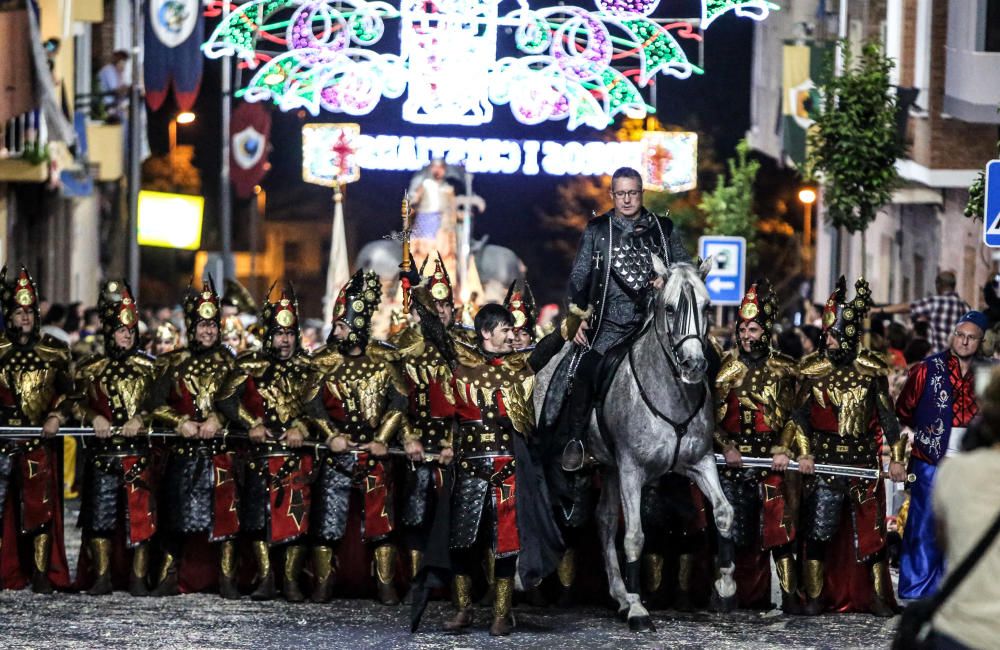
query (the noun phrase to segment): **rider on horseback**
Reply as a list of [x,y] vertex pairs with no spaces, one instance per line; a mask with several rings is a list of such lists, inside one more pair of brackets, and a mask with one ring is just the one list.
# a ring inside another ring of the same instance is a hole
[[565,397],[569,396],[568,427],[569,440],[563,452],[562,465],[567,472],[579,470],[585,460],[583,440],[590,417],[594,392],[594,380],[599,363],[611,348],[624,341],[641,327],[648,313],[654,278],[652,256],[660,257],[666,264],[692,261],[669,217],[657,217],[642,206],[642,180],[638,171],[627,166],[614,171],[612,178],[613,210],[590,220],[583,234],[570,276],[569,291],[570,311],[580,315],[589,305],[594,309],[590,320],[584,322],[574,339],[576,346],[572,354],[567,355],[553,380],[557,385],[545,407],[544,421],[552,425],[560,413]]

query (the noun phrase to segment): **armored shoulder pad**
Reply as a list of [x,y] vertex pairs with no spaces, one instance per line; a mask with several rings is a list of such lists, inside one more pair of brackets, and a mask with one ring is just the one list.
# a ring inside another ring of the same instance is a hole
[[[72,354],[68,344],[56,338],[46,335],[39,342],[35,347],[35,351],[42,360],[51,363],[62,363],[69,364],[72,359]],[[4,350],[0,347],[0,354]]]
[[236,367],[242,371],[253,376],[258,377],[265,371],[270,364],[270,362],[262,352],[253,350],[249,350],[239,355],[236,361]]
[[156,366],[157,361],[155,357],[143,351],[139,351],[129,357],[129,363],[136,366],[144,369],[151,370]]
[[727,352],[723,355],[719,372],[716,378],[716,386],[720,388],[727,387],[736,381],[746,370],[745,364],[740,360],[738,352],[734,349]]
[[371,340],[365,352],[368,357],[374,361],[391,362],[398,361],[401,357],[399,348],[392,344],[385,341],[375,340]]
[[425,344],[423,335],[419,326],[408,326],[395,334],[388,340],[398,349],[400,357],[416,357],[423,353]]
[[799,366],[799,374],[803,377],[807,378],[812,377],[819,377],[828,374],[833,368],[832,363],[823,355],[819,352],[813,352],[802,359]]
[[454,349],[458,360],[461,365],[472,368],[482,365],[485,361],[483,354],[479,351],[478,347],[471,344],[463,340],[455,339]]
[[855,361],[855,367],[861,373],[868,376],[879,375],[887,375],[889,371],[889,365],[886,359],[882,354],[869,349],[863,349],[858,354]]
[[95,354],[91,354],[76,364],[76,374],[83,377],[95,377],[100,374],[109,362],[108,358],[102,355]]
[[798,364],[793,357],[777,351],[773,351],[768,361],[768,367],[775,371],[782,372],[788,374],[792,374],[796,373]]

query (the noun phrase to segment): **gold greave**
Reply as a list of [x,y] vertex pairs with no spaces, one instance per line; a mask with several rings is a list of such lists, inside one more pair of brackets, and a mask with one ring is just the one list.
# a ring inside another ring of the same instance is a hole
[[33,542],[34,567],[36,571],[41,574],[47,574],[49,567],[49,559],[51,554],[52,538],[49,533],[43,532],[35,536]]
[[104,538],[92,538],[89,542],[91,557],[94,564],[94,574],[99,577],[107,575],[110,571],[111,551],[111,540]]
[[692,554],[681,554],[678,558],[678,590],[688,592],[691,590],[691,586],[695,562],[695,556]]
[[333,548],[329,546],[316,546],[312,548],[313,567],[316,583],[322,583],[329,579],[333,571]]
[[486,576],[488,585],[492,588],[495,583],[495,555],[492,549],[487,548],[485,552],[486,568]]
[[884,562],[874,562],[871,567],[873,586],[875,594],[878,597],[884,602],[889,602],[892,592],[891,582],[889,580],[888,572]]
[[642,556],[643,565],[642,570],[643,585],[647,594],[652,594],[659,590],[662,583],[663,570],[664,566],[664,559],[662,555],[653,553],[649,553]]
[[793,556],[789,555],[775,560],[776,570],[780,587],[783,593],[788,594],[795,594],[797,590],[797,575],[795,562]]
[[414,578],[416,577],[421,565],[422,557],[422,552],[418,550],[410,550],[411,570],[411,577]]
[[301,545],[288,545],[285,550],[284,578],[286,585],[297,581],[303,565],[305,553],[305,548]]
[[269,551],[269,545],[264,541],[253,541],[252,547],[257,562],[259,576],[262,580],[271,573],[271,567]]
[[823,589],[824,579],[824,563],[819,560],[810,560],[806,560],[803,581],[804,589],[807,597],[811,599],[815,599],[819,597]]
[[513,578],[496,578],[496,593],[493,605],[493,613],[495,618],[504,618],[510,615],[512,606],[513,591],[514,589]]
[[571,548],[566,550],[561,559],[557,569],[557,573],[560,584],[565,588],[571,587],[575,580],[576,563],[575,562],[575,550]]
[[176,560],[172,553],[165,551],[163,557],[162,562],[157,580],[157,584],[162,584],[167,578],[172,568],[174,568]]
[[454,592],[456,605],[459,610],[470,609],[472,602],[472,581],[471,576],[458,574],[454,578]]
[[390,544],[386,544],[376,548],[374,552],[375,561],[376,575],[378,582],[382,584],[391,584],[394,578],[397,554],[395,546]]
[[220,555],[220,569],[221,575],[227,578],[231,578],[235,577],[236,571],[236,554],[235,543],[231,540],[221,542]]
[[148,543],[145,542],[138,545],[133,551],[132,566],[132,574],[138,578],[143,579],[148,575],[149,554]]

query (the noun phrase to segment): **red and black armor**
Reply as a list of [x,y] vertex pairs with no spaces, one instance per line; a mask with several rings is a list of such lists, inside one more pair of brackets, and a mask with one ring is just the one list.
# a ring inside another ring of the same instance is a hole
[[[900,426],[894,413],[888,385],[888,365],[881,356],[868,350],[857,350],[864,315],[868,308],[870,293],[863,278],[857,281],[857,298],[847,303],[843,277],[824,312],[824,327],[837,338],[839,347],[810,355],[803,359],[800,368],[801,382],[797,406],[787,426],[796,443],[800,459],[813,459],[817,462],[882,470],[881,447],[887,443],[892,449],[893,461],[901,461]],[[885,559],[885,492],[883,481],[816,475],[805,478],[803,489],[802,532],[805,537],[804,589],[808,606],[815,612],[821,607],[821,595],[829,591],[826,604],[841,610],[860,609],[891,616],[894,606]],[[849,569],[825,577],[824,567],[827,551],[848,543],[857,565],[867,572],[872,585],[870,601],[861,602],[840,594],[849,590],[837,588]]]
[[[792,431],[785,428],[795,401],[796,366],[794,360],[770,349],[770,337],[775,309],[775,298],[769,286],[754,284],[744,297],[739,312],[740,323],[755,322],[764,330],[759,341],[751,342],[749,353],[741,348],[725,354],[715,383],[717,429],[715,435],[717,450],[724,452],[735,450],[743,457],[770,458],[777,454],[791,455]],[[796,515],[793,504],[797,502],[797,482],[786,481],[783,473],[763,468],[727,467],[720,470],[720,480],[724,491],[734,510],[732,536],[738,552],[737,567],[759,567],[758,571],[737,571],[737,596],[740,606],[749,607],[770,601],[768,552],[773,553],[781,587],[783,609],[797,610],[797,574],[792,549],[796,534]]]
[[[221,427],[224,419],[217,411],[214,401],[235,364],[235,358],[217,336],[214,344],[206,347],[197,340],[196,329],[201,322],[219,324],[220,300],[213,287],[206,282],[200,291],[190,287],[183,304],[189,341],[187,347],[171,352],[157,360],[159,376],[153,388],[149,403],[153,421],[181,433],[192,428],[198,429],[208,421],[220,429],[215,438],[205,439],[199,436],[175,439],[171,445],[161,495],[163,506],[160,524],[166,543],[157,591],[163,595],[175,594],[178,588],[177,565],[181,559],[183,536],[196,533],[206,534],[210,542],[234,540],[239,528],[236,453],[224,439]],[[220,567],[222,593],[230,597],[235,596],[234,548],[224,546],[221,555],[224,561]],[[198,590],[214,580],[183,580],[185,590]]]
[[[313,355],[313,363],[324,372],[322,398],[330,424],[326,432],[329,438],[344,436],[351,448],[376,442],[387,446],[396,441],[404,428],[407,390],[397,365],[398,355],[394,348],[378,342],[368,343],[371,317],[378,306],[379,290],[377,276],[359,271],[340,294],[333,321],[345,321],[351,331],[345,341],[331,341]],[[375,566],[380,600],[387,604],[399,603],[393,588],[397,550],[389,539],[396,526],[393,463],[362,450],[325,454],[317,481],[312,534],[315,542],[313,563],[318,566],[314,600],[323,601],[329,598],[333,575],[326,561],[345,534],[350,513],[351,491],[358,490],[360,498],[361,541],[374,545]]]
[[286,544],[283,577],[285,597],[292,602],[304,599],[297,584],[304,560],[304,547],[296,543],[309,532],[311,503],[311,484],[314,474],[314,454],[300,449],[292,449],[284,443],[288,432],[295,429],[305,438],[325,416],[320,398],[321,375],[296,345],[294,352],[286,359],[273,344],[274,335],[284,330],[299,336],[298,305],[293,294],[283,292],[277,301],[265,300],[262,311],[266,333],[262,352],[247,352],[239,357],[217,398],[217,407],[232,425],[249,431],[261,425],[267,429],[268,437],[265,442],[251,445],[240,504],[240,529],[256,538],[254,550],[258,565],[259,583],[252,597],[264,600],[275,596],[275,578],[270,561],[269,547]]
[[[58,445],[33,432],[29,441],[0,441],[0,588],[21,588],[30,579],[34,591],[50,593],[53,587],[65,588],[70,584],[63,538],[62,501],[62,472]],[[61,423],[67,419],[70,404],[65,398],[73,393],[70,373],[71,355],[65,344],[49,336],[39,338],[37,293],[33,280],[23,267],[12,283],[6,282],[6,267],[0,273],[0,287],[4,320],[8,328],[0,337],[0,427],[40,427],[53,416]],[[18,309],[27,311],[34,316],[30,332],[25,333],[13,328],[14,314]],[[23,567],[19,557],[32,557],[34,562]],[[31,553],[19,553],[19,546],[31,545]]]
[[[94,440],[89,446],[80,522],[91,549],[89,560],[94,563],[92,595],[110,592],[110,545],[118,530],[124,525],[125,541],[133,556],[129,588],[135,595],[144,595],[148,553],[147,543],[157,531],[157,517],[148,437],[142,433],[131,438],[121,435],[123,426],[133,423],[143,429],[150,424],[144,407],[156,376],[154,359],[138,349],[138,311],[128,286],[122,281],[110,281],[103,288],[97,306],[101,314],[105,354],[84,359],[77,366],[75,374],[79,397],[75,405],[76,414],[81,421],[94,425],[99,416],[111,424],[112,437]],[[123,328],[132,332],[132,344],[126,348],[117,346],[114,333]]]
[[503,304],[513,316],[515,334],[520,331],[527,332],[533,343],[536,338],[536,326],[537,312],[535,300],[529,284],[526,280],[515,281],[510,285]]

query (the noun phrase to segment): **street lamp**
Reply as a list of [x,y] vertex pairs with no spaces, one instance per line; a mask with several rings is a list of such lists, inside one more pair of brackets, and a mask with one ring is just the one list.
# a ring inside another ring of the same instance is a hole
[[172,118],[169,124],[169,152],[172,159],[172,157],[177,145],[177,124],[184,125],[193,123],[196,119],[196,114],[189,111],[183,111]]
[[798,193],[798,198],[805,208],[803,224],[803,258],[805,270],[808,277],[812,277],[813,273],[812,262],[812,207],[817,198],[817,193],[814,188],[807,186],[801,189]]

